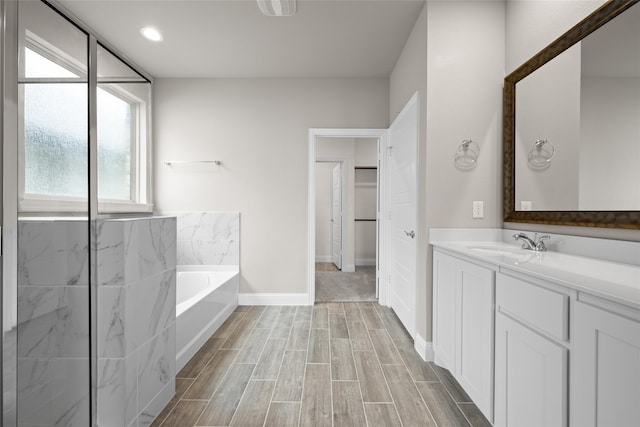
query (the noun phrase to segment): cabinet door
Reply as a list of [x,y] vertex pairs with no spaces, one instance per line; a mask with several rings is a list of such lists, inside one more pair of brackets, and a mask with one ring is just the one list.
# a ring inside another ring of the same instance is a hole
[[567,426],[567,349],[541,336],[499,312],[496,315],[495,357],[495,407],[494,426],[540,427]]
[[464,261],[458,260],[457,265],[456,299],[458,318],[456,349],[456,362],[455,377],[478,407],[488,419],[492,420],[493,366],[493,329],[494,271]]
[[456,261],[453,257],[434,251],[433,257],[434,293],[433,309],[434,313],[434,325],[433,334],[435,361],[438,365],[442,366],[452,371],[455,371],[456,329],[456,305],[455,301],[456,265]]
[[640,425],[640,322],[629,319],[577,301],[574,310],[572,365],[571,425],[583,427],[598,426],[618,426],[623,427]]

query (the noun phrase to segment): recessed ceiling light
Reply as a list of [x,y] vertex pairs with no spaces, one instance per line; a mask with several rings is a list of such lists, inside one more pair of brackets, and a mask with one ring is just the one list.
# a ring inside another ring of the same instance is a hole
[[156,42],[162,41],[163,37],[161,33],[156,28],[150,27],[144,27],[140,29],[140,33],[146,38],[149,40]]

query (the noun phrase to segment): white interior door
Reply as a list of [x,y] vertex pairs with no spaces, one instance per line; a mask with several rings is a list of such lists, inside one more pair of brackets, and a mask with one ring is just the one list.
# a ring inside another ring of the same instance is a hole
[[416,93],[389,128],[387,155],[387,218],[388,222],[387,235],[387,287],[388,303],[394,310],[411,336],[415,338],[416,318],[416,270],[417,246],[416,242],[417,192],[417,167],[416,163],[418,138],[418,97]]
[[333,168],[332,175],[333,190],[332,195],[332,261],[338,269],[342,269],[342,190],[341,165],[338,164]]

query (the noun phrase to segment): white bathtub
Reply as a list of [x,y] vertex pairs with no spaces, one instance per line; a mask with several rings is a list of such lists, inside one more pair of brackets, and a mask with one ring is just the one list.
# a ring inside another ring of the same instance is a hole
[[236,308],[238,304],[239,272],[238,266],[178,266],[176,280],[176,372],[180,371],[184,366]]

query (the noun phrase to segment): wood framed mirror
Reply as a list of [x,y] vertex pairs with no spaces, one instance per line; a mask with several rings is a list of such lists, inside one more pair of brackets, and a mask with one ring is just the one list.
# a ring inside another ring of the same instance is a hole
[[[628,62],[634,67],[640,64],[640,56],[627,61],[623,50],[611,45],[610,33],[620,33],[625,45],[631,40],[630,49],[640,55],[640,39],[618,30],[612,30],[614,24],[640,16],[640,0],[614,0],[606,3],[507,76],[504,81],[503,118],[504,134],[503,183],[504,187],[503,208],[505,222],[529,223],[633,229],[640,229],[640,139],[636,138],[640,131],[640,115],[631,122],[632,130],[623,132],[626,147],[631,147],[632,153],[623,152],[615,157],[607,157],[617,146],[610,131],[616,134],[620,133],[620,117],[602,97],[613,91],[599,83],[585,84],[585,80],[602,73],[601,65]],[[532,81],[544,81],[541,76],[558,76],[553,71],[572,51],[576,52],[572,71],[542,89],[532,86]],[[631,189],[619,188],[608,180],[621,171],[635,173],[631,179],[621,176],[619,181],[636,186]],[[530,157],[548,141],[550,149],[541,163],[533,164]],[[621,56],[594,57],[590,46],[599,45],[606,55],[618,51]],[[618,92],[633,95],[631,101],[640,114],[640,102],[635,89]],[[556,123],[552,125],[539,121],[542,116],[551,117]],[[585,99],[596,99],[595,107],[584,106]],[[562,97],[568,87],[573,87],[572,98]],[[611,193],[619,192],[620,201],[609,201]],[[537,98],[542,104],[524,104],[526,100]],[[572,183],[573,190],[565,193],[562,187]],[[529,191],[527,183],[535,182],[535,191]],[[633,81],[640,89],[640,73]],[[632,160],[626,168],[617,163]],[[559,122],[564,122],[565,129],[557,130]],[[549,202],[547,194],[554,195],[555,202]],[[585,64],[591,64],[589,72],[585,72]],[[640,28],[639,23],[626,26]],[[611,167],[609,171],[601,166],[607,164]],[[624,14],[624,19],[613,19]],[[549,94],[553,99],[542,99]],[[615,73],[620,73],[617,64]]]

